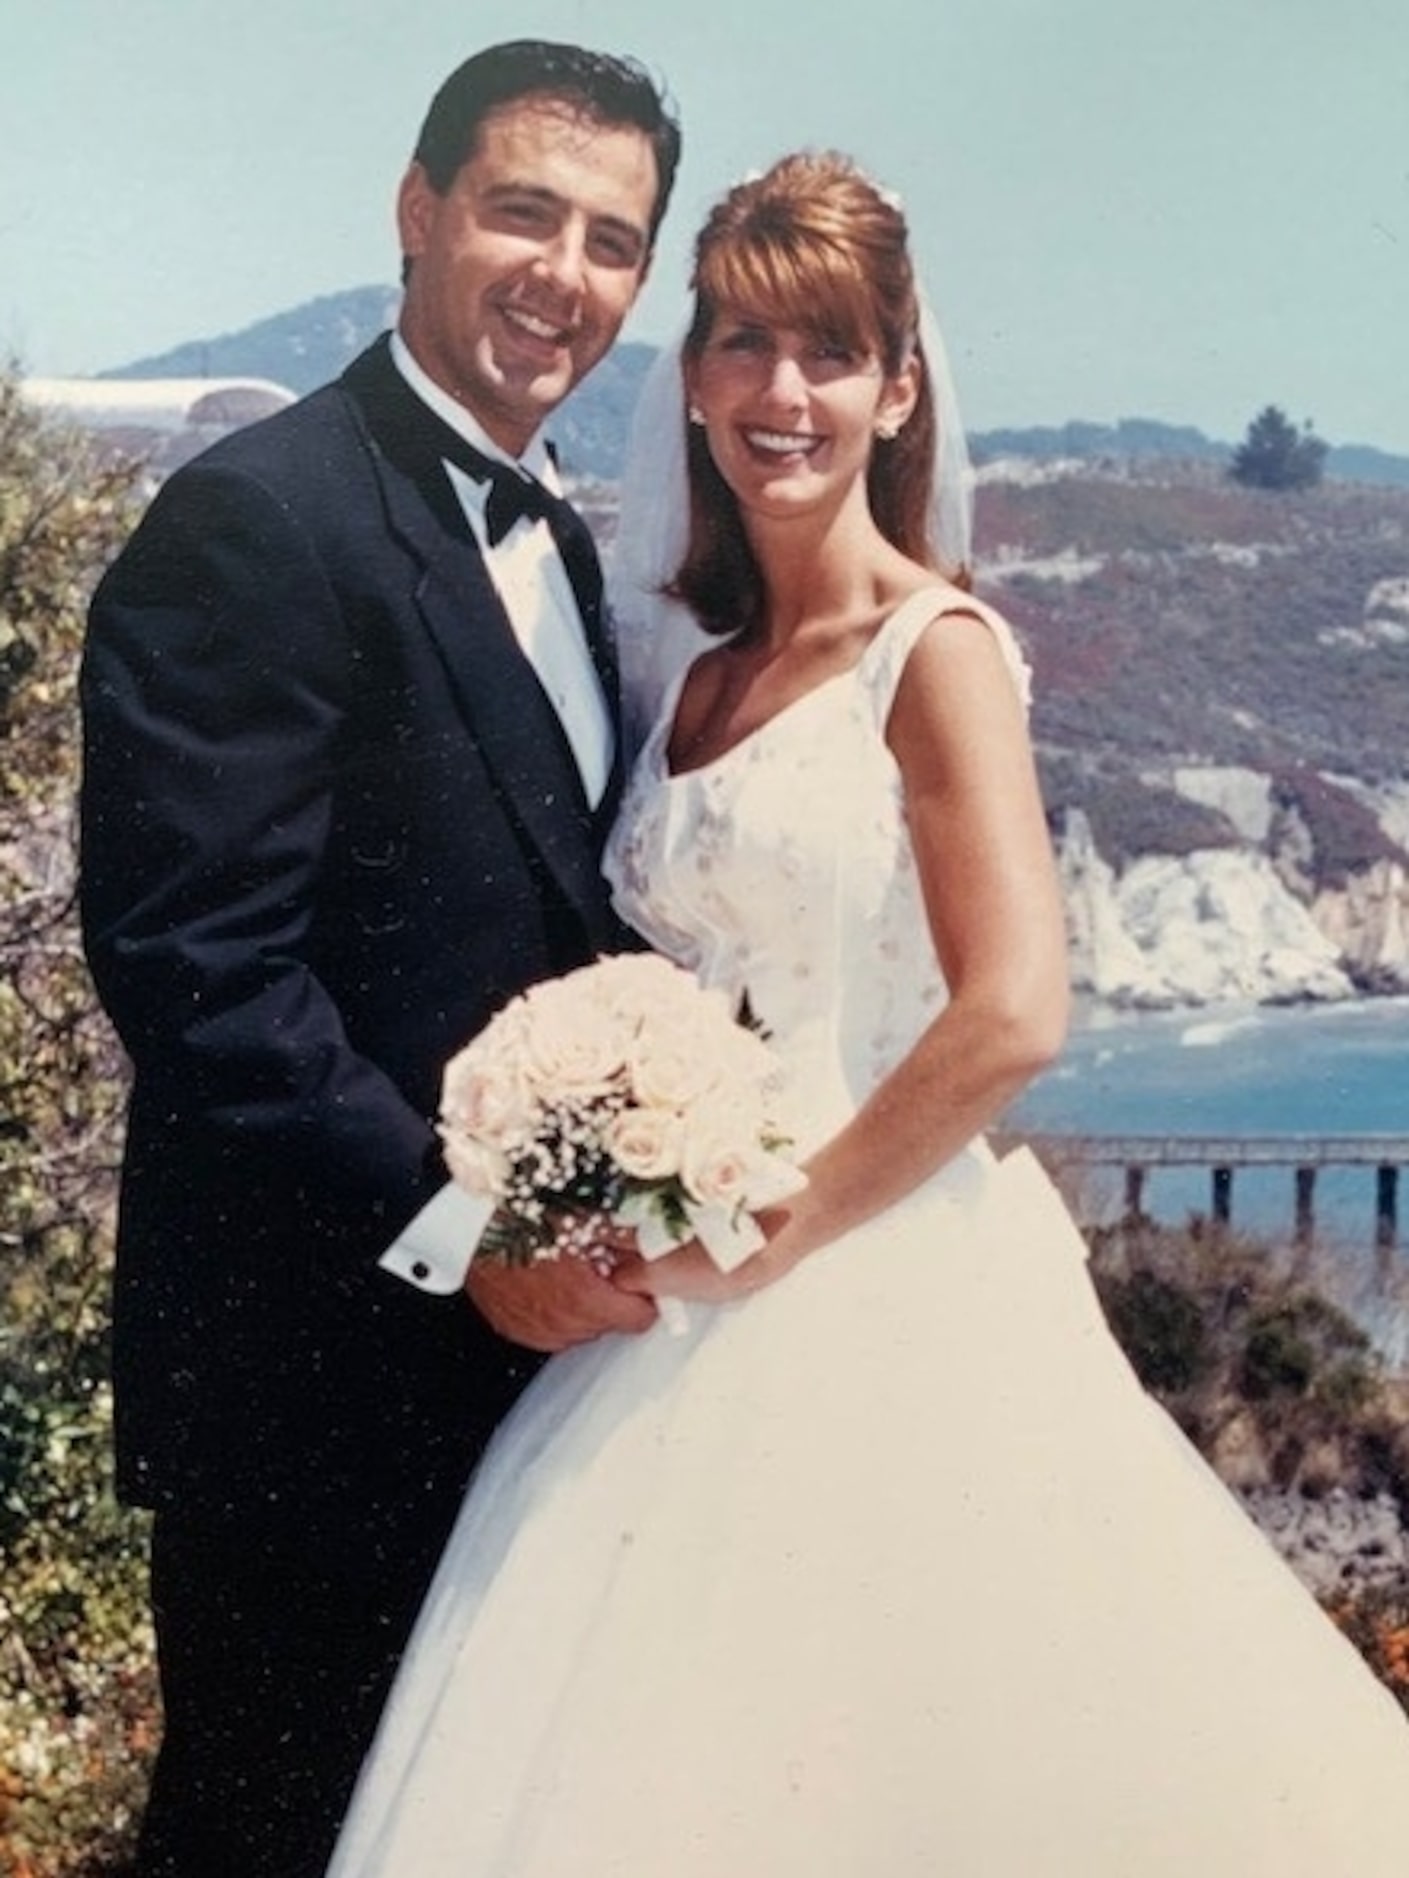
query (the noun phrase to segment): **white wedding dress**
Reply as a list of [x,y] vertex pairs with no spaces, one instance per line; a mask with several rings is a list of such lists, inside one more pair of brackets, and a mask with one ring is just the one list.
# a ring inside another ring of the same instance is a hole
[[[1097,1309],[1076,1230],[1035,1161],[975,1143],[919,1191],[748,1300],[718,1309],[691,1305],[686,1333],[605,1340],[552,1360],[508,1419],[478,1473],[417,1629],[331,1871],[336,1878],[1215,1878],[1401,1878],[1409,1871],[1409,1727],[1389,1697],[1134,1378]],[[662,722],[643,751],[609,857],[622,909],[659,948],[748,1000],[786,1058],[819,1139],[887,1072],[943,1001],[883,725],[907,654],[937,605],[926,593],[893,613],[856,669],[819,686],[716,762],[672,778]],[[1000,639],[1021,676],[1003,621],[974,607]]]

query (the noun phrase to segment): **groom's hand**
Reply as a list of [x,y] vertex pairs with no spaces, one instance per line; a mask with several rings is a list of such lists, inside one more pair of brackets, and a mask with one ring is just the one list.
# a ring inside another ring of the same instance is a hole
[[647,1298],[626,1294],[582,1257],[563,1256],[529,1265],[512,1265],[491,1257],[472,1259],[465,1287],[471,1302],[496,1332],[511,1341],[540,1352],[555,1352],[611,1332],[639,1335],[656,1321],[656,1306]]

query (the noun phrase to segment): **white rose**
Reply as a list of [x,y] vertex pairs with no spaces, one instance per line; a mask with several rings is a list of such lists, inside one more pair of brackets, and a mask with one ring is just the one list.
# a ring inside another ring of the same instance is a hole
[[636,953],[603,958],[587,970],[592,976],[596,993],[603,1003],[631,1020],[650,1022],[663,1013],[701,995],[698,983],[691,973],[658,954]]
[[592,965],[583,969],[583,977],[589,976],[602,995],[637,1002],[648,1001],[652,993],[650,987],[666,981],[680,970],[659,954],[647,951],[606,956],[600,958]]
[[730,1021],[728,1003],[721,992],[704,990],[691,972],[656,955],[634,956],[602,962],[602,996],[629,1034],[659,1043],[675,1035],[708,1033],[712,1027],[724,1028]]
[[523,1050],[504,1035],[492,1038],[487,1034],[447,1064],[442,1087],[441,1113],[448,1126],[500,1149],[531,1136],[538,1119],[538,1106],[525,1078]]
[[565,980],[540,984],[527,995],[523,1069],[531,1086],[553,1097],[605,1094],[623,1072],[627,1038],[624,1028],[610,1010],[584,996],[581,985]]
[[703,1206],[726,1210],[741,1208],[751,1211],[771,1205],[799,1190],[807,1181],[793,1163],[766,1148],[748,1104],[731,1104],[727,1110],[720,1104],[688,1120],[680,1176],[690,1198]]
[[696,1025],[683,1024],[647,1030],[632,1044],[628,1067],[629,1083],[637,1100],[646,1106],[687,1110],[721,1081],[719,1056]]
[[440,1129],[447,1168],[456,1184],[478,1198],[499,1201],[507,1190],[510,1167],[507,1157],[498,1149],[451,1128]]
[[679,1173],[682,1142],[681,1118],[669,1110],[648,1107],[628,1109],[615,1116],[604,1131],[603,1145],[622,1171],[630,1177],[643,1180],[665,1179]]
[[687,1131],[681,1161],[681,1179],[690,1197],[699,1204],[727,1209],[747,1204],[750,1192],[750,1177],[758,1152],[755,1146],[735,1131],[692,1126]]
[[755,1032],[734,1022],[726,1041],[721,1041],[721,1058],[731,1080],[747,1081],[761,1088],[777,1086],[781,1079],[781,1066],[779,1060],[767,1042]]

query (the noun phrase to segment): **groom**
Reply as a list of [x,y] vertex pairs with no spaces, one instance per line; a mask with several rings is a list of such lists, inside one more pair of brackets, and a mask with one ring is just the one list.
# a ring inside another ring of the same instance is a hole
[[597,866],[616,781],[616,677],[591,542],[562,499],[540,425],[610,347],[643,281],[679,159],[679,127],[639,66],[566,46],[517,41],[476,55],[449,77],[433,100],[397,203],[406,294],[397,332],[292,410],[230,438],[168,481],[96,596],[84,669],[83,907],[90,966],[135,1068],[118,1245],[114,1350],[120,1490],[155,1511],[152,1576],[166,1725],[139,1853],[142,1878],[312,1878],[323,1870],[363,1751],[474,1458],[545,1350],[650,1324],[654,1312],[575,1261],[515,1272],[470,1260],[482,1217],[447,1181],[432,1123],[442,1063],[515,991],[609,949],[618,937]]

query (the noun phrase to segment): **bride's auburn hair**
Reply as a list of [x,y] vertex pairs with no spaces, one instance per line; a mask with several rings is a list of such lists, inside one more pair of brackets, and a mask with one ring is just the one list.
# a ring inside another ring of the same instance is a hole
[[[763,175],[737,184],[712,210],[695,244],[694,313],[682,350],[688,364],[698,361],[721,309],[798,329],[877,359],[886,377],[895,377],[918,352],[922,369],[917,404],[896,438],[874,444],[866,480],[871,513],[885,537],[910,557],[967,585],[967,569],[941,567],[929,533],[937,436],[934,398],[919,339],[919,300],[903,213],[848,157],[835,153],[802,152],[782,158]],[[686,427],[690,530],[685,555],[667,593],[689,605],[704,628],[716,632],[755,629],[761,622],[764,586],[733,495],[714,464],[701,427]]]

